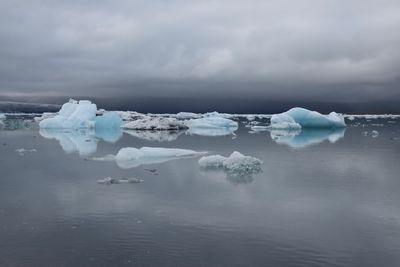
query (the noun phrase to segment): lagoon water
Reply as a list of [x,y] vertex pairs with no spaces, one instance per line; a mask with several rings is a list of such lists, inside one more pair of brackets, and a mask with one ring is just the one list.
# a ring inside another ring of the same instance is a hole
[[[374,120],[356,119],[343,131],[328,131],[308,130],[301,133],[273,132],[252,132],[241,124],[235,136],[207,136],[189,135],[183,132],[132,132],[128,133],[112,132],[97,133],[84,131],[40,131],[36,128],[0,130],[0,266],[281,266],[400,266],[400,119]],[[199,167],[197,158],[186,158],[122,169],[115,161],[95,161],[91,158],[117,153],[122,148],[143,146],[181,148],[208,152],[225,156],[237,151],[263,160],[261,173],[243,176],[232,176],[221,170],[204,170]],[[106,177],[120,178],[138,178],[144,182],[104,185],[96,182]]]

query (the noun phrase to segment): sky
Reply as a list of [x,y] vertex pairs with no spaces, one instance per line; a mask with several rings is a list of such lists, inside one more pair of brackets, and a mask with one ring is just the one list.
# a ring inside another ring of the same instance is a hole
[[334,0],[302,0],[240,1],[230,0],[210,1],[156,0],[152,1],[72,0],[0,0],[0,99],[18,98],[35,99],[43,97],[48,98],[84,97],[98,99],[113,99],[120,103],[147,103],[154,106],[153,99],[168,106],[166,99],[178,104],[183,100],[195,109],[201,109],[199,102],[203,102],[204,109],[234,109],[235,103],[247,102],[245,111],[265,103],[335,103],[327,107],[359,106],[362,111],[370,107],[395,109],[400,100],[400,0],[354,0],[350,1]]

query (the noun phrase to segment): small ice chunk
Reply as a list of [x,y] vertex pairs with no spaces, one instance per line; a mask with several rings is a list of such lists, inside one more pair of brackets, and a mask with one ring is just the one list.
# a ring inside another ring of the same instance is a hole
[[222,168],[226,171],[233,173],[239,174],[243,173],[255,173],[260,171],[262,162],[261,160],[251,156],[245,156],[239,152],[235,151],[228,157],[224,157],[220,155],[216,155],[206,156],[200,158],[199,163],[200,167],[207,169],[208,168],[213,169],[218,168]]
[[2,113],[0,113],[0,120],[2,120],[6,119],[6,115]]
[[24,156],[25,154],[30,153],[37,152],[37,150],[35,149],[30,149],[20,148],[15,150],[20,156]]
[[371,133],[371,137],[376,138],[379,136],[379,132],[375,130],[374,129]]
[[241,152],[234,151],[224,162],[224,167],[231,172],[236,172],[234,173],[242,172],[246,172],[250,170],[253,172],[256,171],[258,172],[261,168],[262,161],[254,157],[250,156],[246,156],[240,153]]
[[227,158],[220,155],[211,155],[209,156],[205,156],[201,158],[200,157],[199,163],[200,167],[205,168],[221,168],[224,166],[224,162],[225,162]]
[[295,107],[283,113],[279,114],[274,114],[271,118],[271,128],[276,129],[315,128],[342,128],[346,126],[343,116],[334,112],[327,115],[323,115],[315,111],[312,111],[302,108]]
[[109,185],[114,184],[131,183],[139,183],[143,182],[143,180],[136,178],[123,178],[119,179],[110,177],[106,177],[106,178],[98,180],[97,179],[97,183],[102,184]]

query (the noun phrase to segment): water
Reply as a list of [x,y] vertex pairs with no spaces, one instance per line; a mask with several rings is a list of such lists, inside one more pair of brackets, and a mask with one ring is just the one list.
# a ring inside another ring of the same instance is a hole
[[[102,133],[102,139],[93,132],[41,133],[36,129],[0,130],[0,266],[251,266],[400,266],[400,180],[399,176],[400,128],[399,120],[368,120],[356,120],[343,132],[312,131],[301,134],[275,133],[264,132],[252,133],[242,125],[236,136],[211,137],[190,135],[181,132],[156,134],[131,133],[137,136],[118,133]],[[236,150],[263,160],[261,173],[244,177],[233,177],[222,171],[208,171],[200,169],[196,158],[182,159],[124,169],[112,161],[103,162],[90,160],[92,156],[99,157],[117,153],[120,148],[150,146],[181,148],[212,152],[226,156]],[[95,182],[108,176],[116,178],[140,178],[143,183],[103,185]],[[15,151],[22,147],[29,151],[19,153]],[[380,135],[372,137],[372,130],[377,130]]]

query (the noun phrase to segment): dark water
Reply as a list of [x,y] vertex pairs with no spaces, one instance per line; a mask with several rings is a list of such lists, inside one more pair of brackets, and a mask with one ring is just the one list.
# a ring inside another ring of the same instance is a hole
[[[63,133],[41,133],[36,129],[0,130],[0,266],[250,266],[400,266],[400,123],[388,121],[361,122],[368,125],[350,125],[345,132],[309,131],[291,138],[289,133],[275,133],[272,140],[269,132],[249,134],[247,128],[241,127],[236,136],[213,137],[189,136],[181,132],[148,137],[170,141],[148,141],[126,134],[119,138],[119,133],[102,133],[102,138],[116,143],[105,142],[85,132]],[[120,148],[150,146],[181,148],[212,152],[226,156],[236,150],[263,160],[262,173],[244,177],[232,177],[221,171],[206,171],[199,168],[197,158],[183,159],[122,170],[115,162],[102,162],[89,160],[89,155],[98,156],[117,153]],[[145,180],[138,184],[100,185],[96,181],[108,176],[117,178],[134,177]],[[20,148],[37,151],[15,152]],[[371,130],[378,130],[379,136],[372,135]]]

